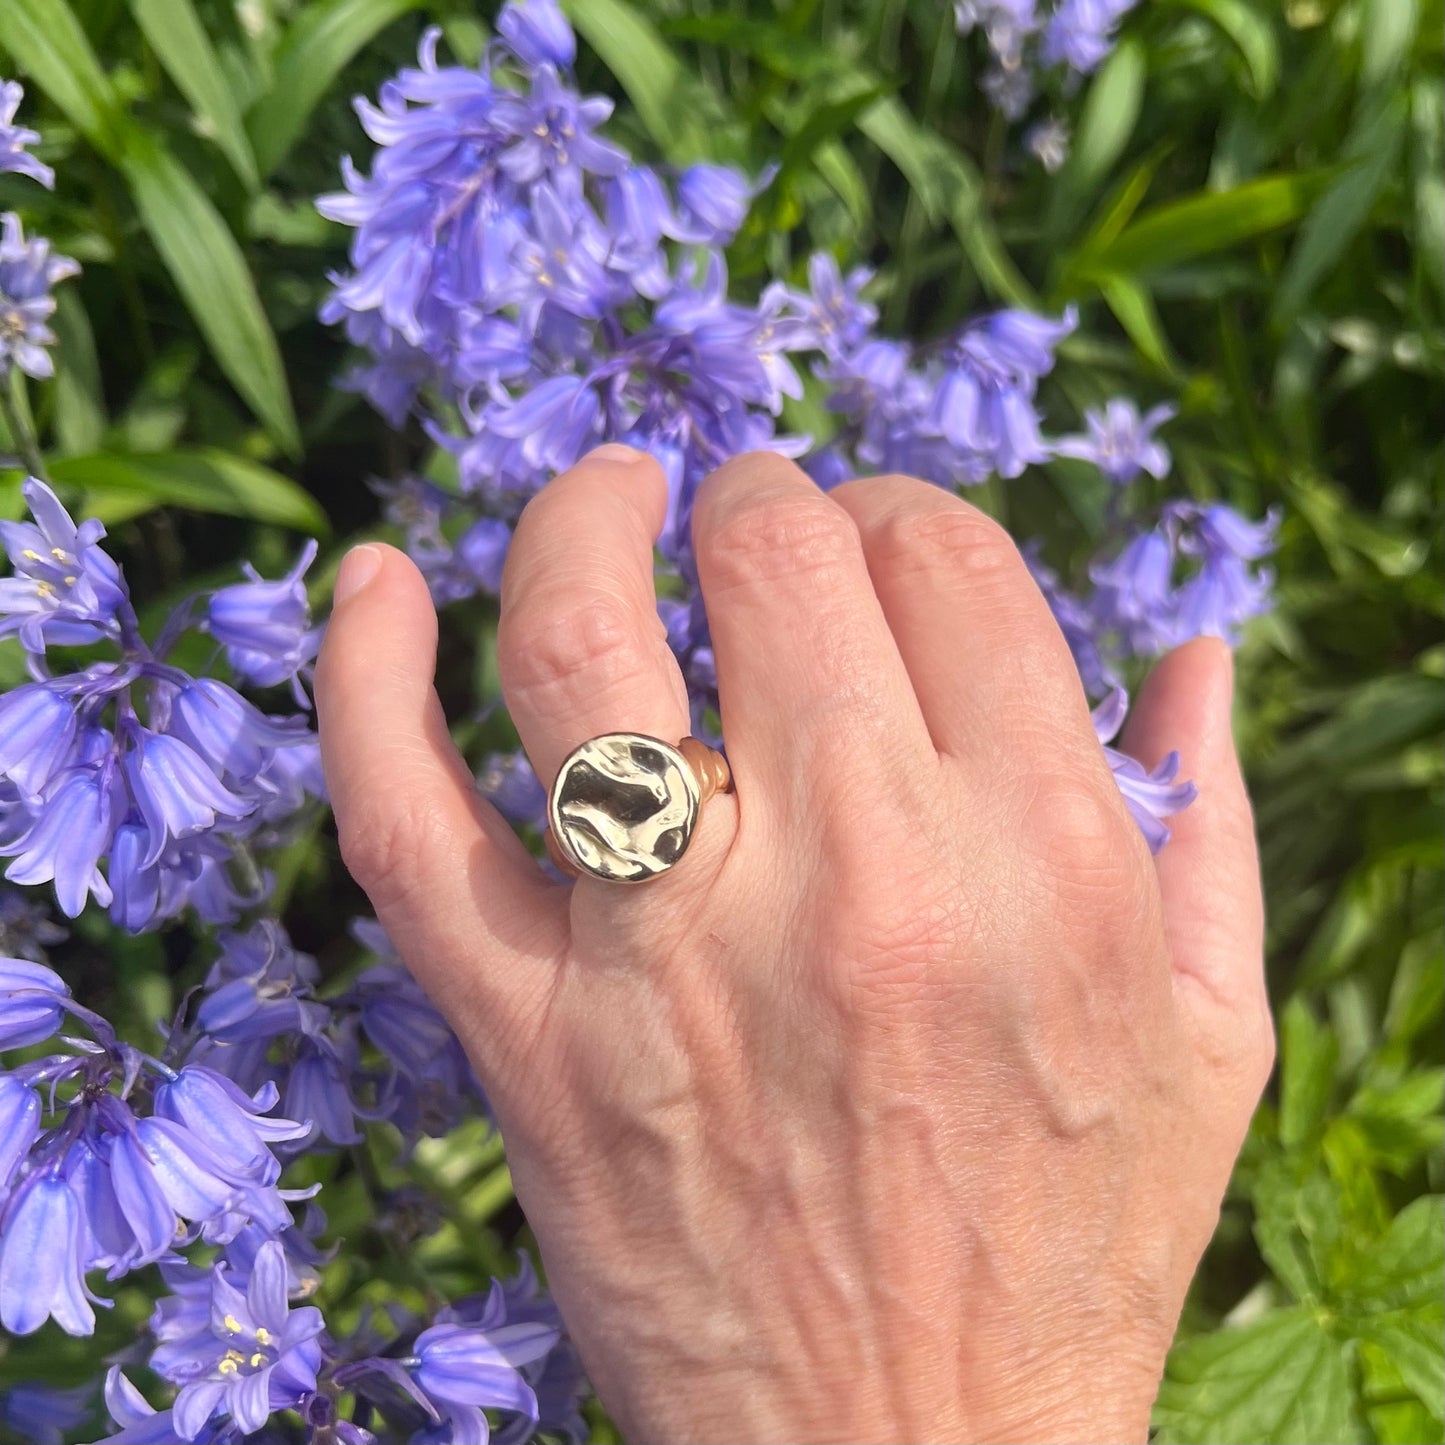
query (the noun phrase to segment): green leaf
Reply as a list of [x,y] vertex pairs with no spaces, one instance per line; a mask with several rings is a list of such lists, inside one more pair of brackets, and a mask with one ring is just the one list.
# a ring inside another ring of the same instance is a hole
[[186,169],[149,134],[132,127],[120,162],[143,222],[219,365],[280,445],[293,455],[299,452],[300,442],[279,349],[242,254],[220,215]]
[[311,495],[293,481],[261,465],[214,447],[146,454],[104,453],[63,459],[50,466],[52,479],[60,485],[81,488],[87,495],[87,516],[108,510],[100,519],[112,523],[164,504],[283,526],[320,538],[329,532],[328,518]]
[[1263,7],[1252,6],[1245,0],[1181,0],[1188,6],[1209,18],[1237,47],[1249,71],[1253,93],[1260,100],[1268,99],[1273,93],[1277,83],[1280,67],[1279,44],[1273,27],[1260,11]]
[[1391,97],[1388,103],[1357,123],[1345,145],[1342,158],[1353,165],[1331,185],[1305,221],[1274,294],[1273,315],[1278,322],[1288,321],[1299,311],[1328,270],[1335,265],[1364,226],[1388,178],[1394,174],[1408,125],[1408,101],[1402,93]]
[[1318,1022],[1303,999],[1295,997],[1287,1004],[1280,1021],[1281,1048],[1279,1131],[1281,1141],[1287,1148],[1299,1145],[1311,1136],[1323,1123],[1333,1088],[1338,1052],[1338,1043],[1331,1028]]
[[[1419,0],[1364,0],[1361,22],[1361,86],[1368,90],[1395,84],[1408,59],[1419,21]],[[1433,22],[1438,38],[1439,22],[1438,14]]]
[[324,0],[303,7],[287,30],[277,50],[272,84],[265,96],[252,107],[245,120],[258,167],[263,177],[273,173],[303,130],[312,111],[352,58],[389,24],[420,5],[422,0]]
[[1415,1313],[1398,1313],[1361,1321],[1359,1335],[1385,1352],[1405,1383],[1437,1420],[1445,1416],[1445,1306],[1438,1306]]
[[256,164],[235,97],[206,31],[191,0],[130,0],[132,13],[155,54],[195,112],[204,132],[214,141],[249,188],[258,185]]
[[1355,1405],[1345,1347],[1328,1332],[1314,1307],[1303,1306],[1270,1312],[1250,1324],[1190,1340],[1173,1350],[1154,1411],[1158,1445],[1296,1445],[1304,1441],[1337,1444],[1366,1440]]
[[1144,46],[1132,37],[1122,40],[1090,84],[1067,160],[1055,182],[1050,204],[1050,228],[1056,232],[1063,229],[1066,217],[1075,213],[1080,202],[1094,192],[1113,167],[1133,134],[1142,102],[1147,69]]
[[1306,211],[1326,180],[1318,173],[1290,173],[1265,177],[1218,194],[1199,194],[1165,204],[1143,214],[1100,249],[1081,254],[1074,265],[1082,273],[1094,274],[1115,272],[1142,273],[1159,270],[1199,256],[1211,254],[1295,223]]
[[5,0],[3,21],[0,25],[0,48],[7,50],[62,112],[104,155],[113,156],[117,148],[118,101],[76,17],[65,0]]
[[1038,299],[1009,256],[991,220],[984,199],[982,178],[973,163],[938,135],[920,126],[896,97],[887,97],[869,108],[859,119],[859,129],[894,162],[912,187],[930,220],[947,220],[958,237],[981,282],[994,296],[1024,308],[1037,308]]
[[56,310],[50,322],[57,337],[56,354],[54,426],[59,448],[64,454],[76,454],[94,450],[100,446],[107,423],[107,418],[95,341],[88,318],[76,292],[71,288],[60,288],[56,293]]
[[1122,275],[1101,279],[1100,291],[1113,314],[1143,356],[1167,376],[1178,376],[1178,368],[1151,294],[1142,284]]
[[1429,1195],[1412,1200],[1395,1218],[1387,1234],[1371,1252],[1349,1282],[1349,1295],[1362,1310],[1431,1305],[1440,1300],[1445,1269],[1445,1196]]
[[562,7],[571,23],[622,85],[649,135],[671,162],[682,163],[704,159],[714,154],[706,116],[712,108],[705,93],[650,22],[626,0],[566,0]]

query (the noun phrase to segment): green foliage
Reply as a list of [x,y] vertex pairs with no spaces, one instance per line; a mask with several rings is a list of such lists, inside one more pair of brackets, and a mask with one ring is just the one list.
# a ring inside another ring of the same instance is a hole
[[[730,256],[742,284],[799,271],[814,247],[875,266],[887,325],[926,339],[986,304],[1079,305],[1083,318],[1045,399],[1052,419],[1119,393],[1179,400],[1170,489],[1283,512],[1278,611],[1256,627],[1241,655],[1238,724],[1256,802],[1269,902],[1269,975],[1282,1040],[1280,1073],[1259,1113],[1183,1322],[1156,1413],[1160,1441],[1440,1441],[1444,1435],[1442,1241],[1445,948],[1442,585],[1441,383],[1445,373],[1445,104],[1439,0],[1163,0],[1137,8],[1114,55],[1073,102],[1073,152],[1060,175],[1046,177],[981,102],[977,38],[959,40],[944,0],[570,0],[587,82],[620,98],[615,129],[643,155],[783,166]],[[367,153],[346,102],[408,59],[424,21],[474,59],[494,15],[447,0],[130,0],[6,0],[0,42],[62,180],[54,198],[23,195],[32,222],[87,267],[57,316],[61,379],[30,391],[56,474],[116,524],[130,571],[161,598],[247,553],[281,559],[295,547],[276,527],[354,534],[377,527],[365,478],[428,462],[422,439],[395,437],[333,383],[346,358],[313,314],[345,239],[310,209],[344,152]],[[1104,526],[1104,496],[1063,462],[983,495],[1020,535],[1042,534],[1060,565],[1080,560]],[[415,1163],[453,1180],[462,1213],[419,1257],[422,1274],[463,1275],[469,1250],[505,1269],[499,1210],[510,1193],[504,1164],[480,1155]],[[334,897],[331,844],[318,837],[284,865],[298,937],[332,938],[355,900]],[[443,663],[452,715],[469,717],[496,685],[481,608],[464,618],[482,644]],[[125,977],[163,980],[159,959],[135,955]],[[496,722],[463,734],[469,746],[498,740]],[[14,473],[0,484],[0,515],[16,505]],[[194,511],[244,520],[244,529],[191,519]],[[23,203],[0,177],[0,205]]]

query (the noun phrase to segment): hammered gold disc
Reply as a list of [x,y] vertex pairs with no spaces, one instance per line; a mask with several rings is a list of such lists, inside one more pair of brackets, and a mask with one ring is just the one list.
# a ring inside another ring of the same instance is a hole
[[653,737],[629,732],[600,735],[580,745],[563,763],[549,796],[549,820],[554,839],[566,858],[582,872],[610,882],[640,882],[666,871],[679,860],[691,841],[701,805],[699,782],[680,749]]

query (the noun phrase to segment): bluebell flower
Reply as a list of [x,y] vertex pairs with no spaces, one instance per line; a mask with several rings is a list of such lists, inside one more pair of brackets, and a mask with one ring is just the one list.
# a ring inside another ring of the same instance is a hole
[[56,1032],[66,1015],[69,990],[59,975],[42,963],[22,958],[0,957],[0,1049],[20,1048],[44,1041]]
[[1030,128],[1025,137],[1025,144],[1030,153],[1037,159],[1047,174],[1052,175],[1060,171],[1068,158],[1070,142],[1070,130],[1067,122],[1061,117],[1052,116]]
[[147,869],[160,859],[169,843],[212,828],[218,819],[240,820],[255,808],[256,802],[229,790],[199,754],[178,737],[135,726],[125,759],[126,780],[149,837],[149,846],[137,866]]
[[49,948],[63,941],[68,935],[66,930],[53,923],[45,904],[20,890],[0,885],[0,957],[17,958],[44,963]]
[[16,81],[2,81],[0,85],[0,172],[13,172],[28,176],[49,189],[54,189],[54,171],[27,153],[27,148],[41,140],[40,134],[15,123],[15,117],[24,94],[23,87]]
[[519,751],[509,754],[495,753],[488,755],[478,776],[478,788],[510,822],[530,824],[540,829],[544,825],[547,805],[546,793],[524,753]]
[[1123,798],[1152,851],[1157,854],[1170,839],[1170,829],[1163,820],[1189,806],[1197,796],[1197,789],[1192,782],[1178,780],[1181,764],[1180,754],[1172,751],[1151,773],[1131,757],[1108,745],[1120,730],[1128,709],[1128,694],[1121,688],[1117,688],[1093,710],[1094,727]]
[[20,1161],[26,1157],[40,1133],[41,1101],[39,1094],[16,1074],[0,1074],[0,1198],[7,1191]]
[[666,228],[668,234],[679,240],[710,246],[727,246],[742,226],[758,188],[744,174],[731,167],[699,163],[684,170],[677,181],[677,207]]
[[[106,1409],[119,1429],[104,1439],[99,1445],[173,1445],[178,1438],[170,1410],[156,1411],[122,1372],[119,1365],[112,1365],[107,1374],[104,1390]],[[215,1434],[204,1438],[216,1440]]]
[[612,115],[612,100],[598,96],[583,98],[563,84],[553,67],[544,64],[533,72],[529,94],[499,93],[492,108],[493,123],[508,136],[497,162],[505,177],[522,184],[549,175],[560,184],[580,185],[583,172],[606,176],[619,174],[627,165],[627,153],[592,133]]
[[321,1358],[320,1335],[324,1326],[320,1311],[308,1305],[292,1310],[288,1304],[286,1266],[282,1246],[273,1240],[260,1248],[244,1292],[233,1283],[224,1264],[214,1267],[210,1281],[210,1306],[204,1332],[162,1344],[151,1358],[152,1369],[180,1387],[170,1414],[177,1435],[181,1441],[197,1441],[215,1413],[225,1412],[244,1435],[262,1429],[275,1411],[296,1408],[316,1387]]
[[227,1045],[269,1039],[285,1034],[317,1032],[329,1020],[329,1010],[311,999],[320,974],[313,958],[294,949],[281,926],[273,920],[263,920],[244,932],[226,931],[220,935],[220,953],[207,976],[197,1010],[197,1025],[203,1033]]
[[91,1415],[94,1393],[93,1387],[62,1388],[39,1381],[19,1382],[0,1392],[0,1429],[10,1438],[28,1445],[63,1445],[67,1438],[87,1423]]
[[1111,481],[1119,485],[1128,485],[1145,472],[1159,480],[1167,475],[1172,461],[1167,448],[1153,437],[1157,428],[1177,415],[1177,408],[1167,404],[1154,407],[1141,416],[1135,404],[1125,397],[1109,400],[1103,411],[1089,409],[1084,412],[1087,434],[1061,437],[1053,443],[1056,454],[1082,459],[1092,463]]
[[989,67],[980,83],[981,88],[994,108],[1009,121],[1017,121],[1025,115],[1035,95],[1035,81],[1033,72],[1024,65],[999,62]]
[[50,242],[40,237],[26,242],[18,215],[7,213],[0,217],[0,375],[5,375],[12,365],[32,377],[43,378],[53,375],[54,366],[48,351],[56,338],[47,323],[55,308],[52,286],[79,273],[79,265],[72,259],[52,253]]
[[358,1050],[353,1032],[334,1029],[330,1034],[302,1037],[285,1085],[284,1107],[288,1115],[308,1122],[307,1141],[322,1139],[333,1145],[350,1145],[362,1142],[356,1119],[367,1114],[356,1097],[354,1085],[358,1072]]
[[0,697],[0,772],[10,779],[28,800],[38,800],[48,780],[71,759],[77,726],[76,713],[66,683],[38,682],[20,685]]
[[155,1115],[185,1127],[215,1158],[229,1160],[231,1169],[262,1184],[273,1184],[281,1172],[271,1147],[277,1143],[306,1137],[310,1131],[307,1122],[269,1116],[280,1098],[274,1085],[264,1085],[250,1097],[225,1075],[198,1063],[183,1066],[173,1079],[162,1081],[154,1090]]
[[1136,656],[1152,656],[1200,635],[1215,635],[1235,644],[1244,623],[1270,607],[1273,573],[1258,563],[1272,551],[1278,518],[1274,513],[1255,524],[1225,504],[1167,503],[1158,528],[1137,532],[1117,557],[1091,568],[1095,589],[1091,605],[1100,633],[1113,635],[1121,649]]
[[31,1175],[12,1192],[0,1216],[0,1323],[13,1335],[31,1334],[51,1318],[68,1334],[79,1336],[94,1332],[94,1313],[84,1282],[85,1227],[80,1199],[63,1177],[51,1169]]
[[569,68],[576,58],[576,42],[572,29],[553,0],[513,0],[502,8],[497,20],[497,32],[516,56],[527,66],[550,65],[559,69]]
[[409,1367],[414,1381],[430,1399],[455,1411],[497,1409],[525,1416],[534,1426],[538,1418],[536,1395],[519,1368],[544,1358],[559,1338],[559,1330],[542,1323],[501,1324],[490,1329],[460,1324],[434,1324],[418,1337],[412,1351],[415,1362]]
[[1098,697],[1119,687],[1119,681],[1113,669],[1104,659],[1096,633],[1097,620],[1088,605],[1063,586],[1057,574],[1042,561],[1036,545],[1023,548],[1023,556],[1032,576],[1042,592],[1068,644],[1086,693],[1089,697]]
[[1076,73],[1087,74],[1096,69],[1113,49],[1115,28],[1123,15],[1133,8],[1137,0],[1062,0],[1045,27],[1039,56],[1045,65],[1063,64]]
[[97,544],[106,531],[98,521],[84,520],[78,527],[50,488],[38,479],[28,478],[22,486],[22,494],[33,515],[34,523],[0,521],[0,535],[16,575],[0,580],[0,637],[17,633],[23,646],[32,653],[42,654],[48,645],[81,645],[122,635],[130,606],[118,567]]
[[1017,68],[1022,62],[1024,43],[1038,27],[1035,0],[954,0],[955,27],[960,34],[967,34],[977,27],[984,30],[990,48],[1001,65]]
[[105,765],[66,768],[49,782],[41,795],[41,807],[18,837],[4,846],[3,852],[14,855],[4,875],[14,883],[33,885],[53,881],[58,905],[67,917],[77,917],[92,894],[103,907],[110,904],[113,892],[97,865],[112,841],[112,769]]
[[244,568],[250,580],[216,590],[210,597],[206,628],[225,649],[228,662],[238,675],[261,687],[291,682],[300,706],[308,705],[297,680],[318,651],[321,629],[312,627],[309,603],[302,579],[316,557],[317,543],[308,541],[292,571],[277,581],[265,581],[248,563]]

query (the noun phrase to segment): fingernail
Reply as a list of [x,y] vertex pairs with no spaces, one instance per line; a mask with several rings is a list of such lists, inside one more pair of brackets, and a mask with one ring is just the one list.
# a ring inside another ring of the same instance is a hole
[[620,443],[608,443],[595,448],[584,457],[582,461],[599,461],[625,465],[634,464],[644,459],[645,453]]
[[382,555],[379,549],[368,543],[353,548],[346,554],[339,569],[333,593],[333,605],[339,605],[360,591],[375,575],[381,565]]

